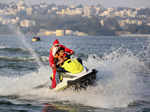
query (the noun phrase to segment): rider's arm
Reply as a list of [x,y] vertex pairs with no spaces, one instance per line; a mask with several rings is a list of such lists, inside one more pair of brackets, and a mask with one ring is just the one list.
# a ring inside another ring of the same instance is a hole
[[63,64],[64,60],[63,58],[62,58],[58,60],[57,65],[61,66]]
[[74,51],[70,49],[63,45],[60,45],[61,48],[62,46],[65,50],[65,52],[67,52],[71,54],[74,54]]

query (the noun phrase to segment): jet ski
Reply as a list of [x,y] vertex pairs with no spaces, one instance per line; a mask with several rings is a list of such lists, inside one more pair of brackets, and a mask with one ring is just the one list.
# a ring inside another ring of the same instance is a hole
[[83,65],[81,61],[78,60],[80,59],[75,58],[71,58],[67,60],[66,60],[61,67],[62,69],[63,67],[63,70],[57,71],[59,76],[59,84],[58,82],[56,88],[52,89],[55,91],[58,91],[63,90],[68,88],[72,88],[73,90],[77,90],[86,89],[88,86],[93,85],[96,79],[96,75],[97,71],[94,69],[89,69]]
[[40,41],[40,37],[33,37],[32,40],[32,42]]

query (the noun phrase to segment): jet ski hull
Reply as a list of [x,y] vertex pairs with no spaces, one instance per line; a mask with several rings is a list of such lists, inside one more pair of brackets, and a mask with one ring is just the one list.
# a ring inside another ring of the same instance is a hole
[[70,86],[76,87],[73,89],[78,89],[76,90],[81,89],[83,88],[86,89],[87,86],[92,85],[94,84],[92,83],[94,83],[96,79],[96,74],[98,72],[94,69],[93,70],[85,75],[82,76],[74,80],[69,80],[68,79],[67,84],[70,88]]
[[74,75],[73,74],[69,74],[70,77],[64,77],[62,82],[59,83],[54,90],[57,91],[63,90],[67,88],[73,88],[75,90],[86,89],[88,86],[93,85],[96,79],[96,75],[97,71],[94,69],[90,70],[86,70],[86,68],[82,73]]

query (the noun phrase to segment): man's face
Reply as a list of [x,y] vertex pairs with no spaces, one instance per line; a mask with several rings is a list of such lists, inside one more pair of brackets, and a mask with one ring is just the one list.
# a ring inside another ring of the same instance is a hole
[[59,47],[59,44],[55,44],[54,47]]

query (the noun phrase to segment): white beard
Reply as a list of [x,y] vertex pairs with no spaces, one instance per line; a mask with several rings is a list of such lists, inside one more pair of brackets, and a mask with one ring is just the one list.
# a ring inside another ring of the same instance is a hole
[[53,47],[52,52],[52,54],[54,57],[58,49],[58,47]]

